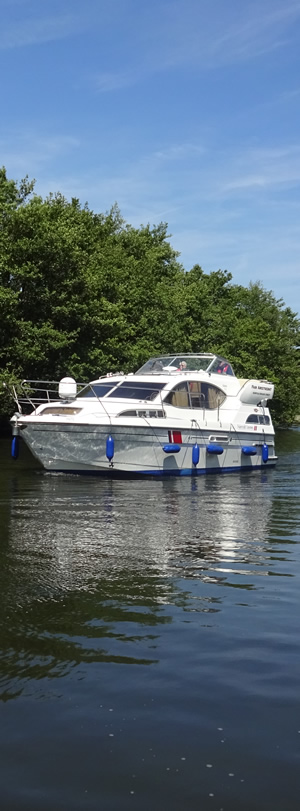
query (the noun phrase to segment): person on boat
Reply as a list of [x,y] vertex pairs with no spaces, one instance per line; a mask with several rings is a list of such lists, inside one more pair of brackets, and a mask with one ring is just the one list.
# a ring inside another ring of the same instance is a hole
[[183,360],[184,361],[180,361],[179,365],[179,369],[177,370],[184,371],[187,369],[187,363]]
[[232,370],[230,364],[226,361],[221,361],[217,370],[217,373],[222,374],[232,374]]

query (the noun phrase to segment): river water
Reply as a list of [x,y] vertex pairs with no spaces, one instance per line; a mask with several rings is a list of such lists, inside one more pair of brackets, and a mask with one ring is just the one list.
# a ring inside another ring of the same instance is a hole
[[298,811],[300,803],[300,608],[300,430],[277,432],[277,470],[190,479],[111,481],[90,477],[51,475],[41,472],[23,445],[18,463],[10,459],[10,441],[0,441],[0,806],[3,811],[280,811]]

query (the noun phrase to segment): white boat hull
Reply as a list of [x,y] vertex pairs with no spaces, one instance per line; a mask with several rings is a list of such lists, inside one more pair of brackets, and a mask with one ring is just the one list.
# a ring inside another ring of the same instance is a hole
[[[210,442],[212,430],[182,430],[182,441],[178,450],[173,452],[168,441],[168,430],[157,426],[153,429],[149,427],[66,424],[51,424],[31,421],[23,424],[20,433],[33,454],[47,471],[55,472],[84,473],[112,476],[123,475],[130,476],[141,475],[160,476],[169,475],[188,476],[209,473],[222,473],[240,470],[254,470],[273,466],[276,462],[274,451],[274,435],[261,432],[235,431],[233,435],[228,434],[227,442],[222,442],[223,432],[214,431],[214,442],[222,447],[222,453],[209,453],[207,448],[212,446]],[[108,435],[113,437],[114,457],[109,461],[106,455]],[[193,448],[197,443],[199,450],[199,462],[193,465]],[[263,462],[262,453],[263,444],[268,446],[268,460]],[[256,455],[245,455],[244,448],[255,447]]]

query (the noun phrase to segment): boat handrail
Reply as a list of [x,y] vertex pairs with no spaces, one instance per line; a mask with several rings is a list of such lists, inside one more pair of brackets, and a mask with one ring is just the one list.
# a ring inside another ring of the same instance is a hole
[[[24,379],[17,385],[13,384],[12,389],[13,397],[18,409],[19,413],[23,414],[22,406],[25,408],[30,406],[34,412],[41,405],[54,402],[59,400],[59,381],[48,381],[40,380]],[[86,383],[76,383],[80,392],[86,385]]]
[[[30,407],[34,413],[40,405],[59,401],[64,402],[59,396],[59,385],[60,381],[48,381],[40,380],[24,379],[18,384],[18,390],[16,385],[12,385],[12,394],[20,415],[28,414],[28,407]],[[103,402],[99,397],[92,384],[81,383],[77,383],[77,395],[89,384],[98,402],[102,407],[107,418],[111,421],[111,418]]]

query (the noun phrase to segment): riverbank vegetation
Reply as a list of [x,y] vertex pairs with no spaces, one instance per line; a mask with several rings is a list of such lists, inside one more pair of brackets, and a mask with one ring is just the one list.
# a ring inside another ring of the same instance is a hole
[[109,371],[133,371],[153,354],[175,351],[215,351],[230,359],[238,376],[268,379],[275,383],[275,397],[271,405],[276,424],[289,424],[300,411],[300,366],[295,346],[300,345],[300,323],[295,313],[257,282],[245,287],[233,283],[230,272],[219,270],[206,274],[198,264],[186,273],[168,239],[167,225],[133,227],[124,222],[116,205],[107,214],[96,214],[76,199],[68,201],[59,193],[43,198],[34,193],[34,183],[26,179],[19,183],[8,179],[4,167],[0,172],[0,412],[4,418],[14,409],[8,389],[2,386],[24,378],[56,380],[68,374],[83,382]]

